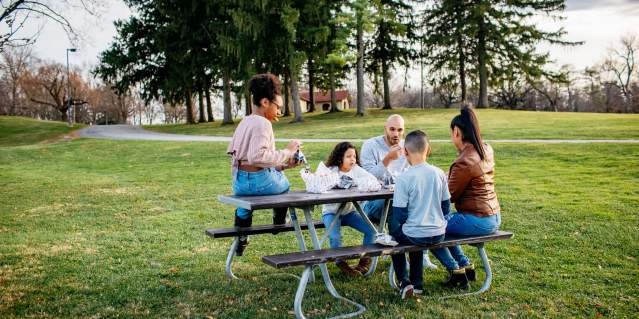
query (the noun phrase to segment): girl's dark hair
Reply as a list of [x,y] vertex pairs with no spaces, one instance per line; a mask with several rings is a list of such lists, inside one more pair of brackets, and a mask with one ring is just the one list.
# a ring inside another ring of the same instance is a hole
[[462,134],[462,141],[469,143],[471,143],[480,156],[481,160],[485,160],[485,153],[478,120],[475,113],[470,106],[464,105],[461,109],[460,114],[454,117],[450,124],[451,130],[456,126],[461,130]]
[[340,167],[343,163],[343,159],[345,154],[347,150],[351,148],[355,150],[356,158],[356,162],[358,165],[360,164],[358,152],[356,147],[352,143],[348,142],[341,142],[336,145],[325,163],[326,166],[329,167],[335,166]]
[[257,74],[250,79],[249,84],[249,90],[252,95],[253,104],[259,107],[261,99],[266,98],[270,101],[275,100],[275,95],[281,95],[281,82],[278,77],[270,73],[264,73],[262,74]]

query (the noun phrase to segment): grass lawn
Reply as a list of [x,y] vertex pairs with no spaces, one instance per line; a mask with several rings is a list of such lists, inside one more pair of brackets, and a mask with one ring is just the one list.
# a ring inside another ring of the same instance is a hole
[[[483,137],[487,139],[639,139],[639,114],[610,114],[554,112],[540,112],[480,109],[477,112],[481,124]],[[274,124],[275,136],[281,138],[345,138],[358,138],[363,139],[382,134],[384,122],[390,114],[399,113],[405,117],[407,130],[422,129],[427,131],[432,139],[448,139],[450,121],[458,113],[458,109],[404,109],[388,110],[370,109],[364,118],[356,117],[354,111],[350,110],[333,114],[325,113],[305,114],[305,123],[289,124],[291,118],[284,118],[279,122]],[[151,130],[169,133],[228,136],[233,135],[234,125],[221,125],[219,118],[216,122],[193,125],[157,125],[145,127]]]
[[[224,259],[231,239],[213,240],[203,235],[206,228],[232,226],[232,208],[218,203],[214,196],[230,192],[229,166],[223,143],[121,142],[82,139],[48,144],[16,146],[11,142],[1,141],[0,151],[0,318],[35,317],[100,317],[292,318],[292,303],[298,281],[281,275],[260,261],[260,256],[298,249],[293,233],[253,236],[245,256],[238,259],[234,271],[244,279],[231,282],[224,277]],[[437,284],[446,277],[442,269],[425,272],[426,296],[402,303],[387,284],[388,261],[384,261],[373,278],[350,280],[340,275],[334,266],[329,266],[336,288],[344,295],[368,306],[365,318],[442,318],[509,317],[531,318],[616,317],[638,318],[639,310],[639,144],[498,144],[493,144],[497,155],[497,188],[503,210],[503,229],[515,232],[515,239],[487,245],[495,276],[491,290],[480,296],[441,301],[436,298],[449,293]],[[353,308],[336,302],[318,284],[311,284],[303,307],[311,317],[323,317]],[[435,143],[432,162],[445,170],[456,154],[450,143]],[[328,154],[332,144],[305,144],[305,152],[314,164]],[[345,228],[345,244],[354,245],[361,241],[361,235]],[[294,190],[303,186],[296,171],[288,171]],[[256,224],[270,222],[269,212],[256,212]],[[302,268],[286,269],[286,273],[301,274]],[[468,247],[468,253],[477,263],[478,255]]]
[[0,146],[11,146],[32,144],[46,141],[58,138],[64,134],[66,134],[83,126],[75,124],[73,128],[68,127],[66,122],[46,121],[41,121],[23,117],[14,117],[0,116]]

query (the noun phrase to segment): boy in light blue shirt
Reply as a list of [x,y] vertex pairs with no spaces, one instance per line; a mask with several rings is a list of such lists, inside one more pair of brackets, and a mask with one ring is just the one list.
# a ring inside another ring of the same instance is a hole
[[[398,243],[404,244],[421,245],[438,243],[443,241],[447,223],[444,217],[450,210],[450,196],[446,176],[442,170],[426,162],[431,150],[426,135],[423,131],[417,130],[406,135],[404,147],[407,159],[411,166],[397,179],[393,199],[393,213],[389,222],[389,231]],[[408,252],[410,263],[410,275],[406,270],[406,254],[398,254],[392,255],[393,265],[397,279],[400,284],[400,294],[403,299],[423,292],[423,251]],[[463,272],[464,268],[460,269],[447,248],[432,249],[433,254],[450,270]]]

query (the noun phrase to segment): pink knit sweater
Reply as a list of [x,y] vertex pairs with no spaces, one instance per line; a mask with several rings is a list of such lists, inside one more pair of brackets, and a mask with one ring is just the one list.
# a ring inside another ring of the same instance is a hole
[[227,151],[233,158],[232,165],[235,170],[241,161],[244,164],[265,168],[278,166],[287,162],[293,154],[289,149],[275,150],[275,140],[271,122],[259,115],[249,115],[242,120],[236,129]]

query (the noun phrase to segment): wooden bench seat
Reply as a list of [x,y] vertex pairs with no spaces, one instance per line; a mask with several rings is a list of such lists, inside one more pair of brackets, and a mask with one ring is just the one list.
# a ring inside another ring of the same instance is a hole
[[442,242],[430,245],[400,245],[392,247],[377,244],[369,245],[342,247],[334,249],[326,249],[297,252],[267,256],[262,257],[263,262],[275,268],[283,268],[295,266],[321,264],[334,261],[337,259],[357,259],[366,256],[375,257],[373,256],[387,255],[422,250],[466,244],[479,244],[491,241],[511,239],[513,235],[511,232],[499,231],[490,235],[476,236],[446,236],[446,239]]
[[[265,234],[275,232],[290,232],[295,230],[292,224],[276,225],[270,225],[261,225],[249,227],[237,228],[230,228],[208,229],[204,232],[210,237],[215,238],[222,238],[242,236],[248,235]],[[325,226],[323,222],[319,221],[315,221],[314,224],[315,228],[324,228]],[[299,223],[302,230],[308,229],[308,225],[304,223]]]

